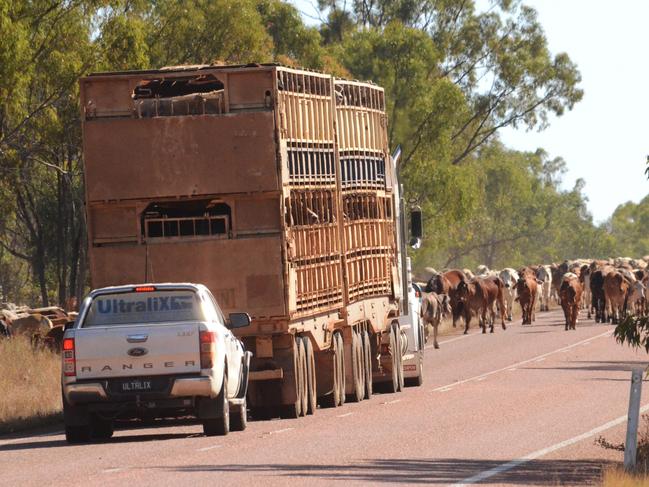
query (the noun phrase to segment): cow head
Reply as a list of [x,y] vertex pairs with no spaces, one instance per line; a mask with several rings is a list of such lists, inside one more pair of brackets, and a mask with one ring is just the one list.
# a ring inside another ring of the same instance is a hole
[[469,299],[470,293],[470,288],[471,284],[465,281],[460,281],[457,286],[456,296],[460,302],[465,302]]

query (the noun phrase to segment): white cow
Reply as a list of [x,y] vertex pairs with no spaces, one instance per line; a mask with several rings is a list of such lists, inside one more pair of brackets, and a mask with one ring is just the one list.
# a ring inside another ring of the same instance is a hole
[[552,287],[552,271],[550,265],[540,265],[536,273],[537,280],[539,281],[539,295],[540,311],[549,311],[549,306]]
[[506,311],[505,312],[508,321],[512,321],[513,317],[512,316],[513,304],[516,297],[516,283],[518,282],[519,278],[517,271],[511,268],[504,268],[499,275],[504,284],[504,294]]

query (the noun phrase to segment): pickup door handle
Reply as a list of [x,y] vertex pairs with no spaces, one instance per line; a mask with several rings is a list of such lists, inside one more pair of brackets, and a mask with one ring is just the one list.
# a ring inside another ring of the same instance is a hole
[[128,343],[139,343],[146,342],[148,338],[148,334],[139,334],[135,335],[128,335],[126,339]]

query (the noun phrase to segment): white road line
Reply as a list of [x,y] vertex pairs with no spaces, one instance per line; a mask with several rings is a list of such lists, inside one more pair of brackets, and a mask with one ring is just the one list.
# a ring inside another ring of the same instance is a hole
[[220,448],[224,445],[222,445],[218,444],[220,445],[215,445],[198,449],[196,450],[202,452],[204,451],[207,451],[218,448]]
[[[493,468],[479,473],[471,477],[465,479],[453,485],[460,486],[465,486],[477,483],[497,475],[506,472],[526,463],[544,456],[548,454],[594,436],[597,434],[623,423],[628,419],[626,414],[582,434],[531,453],[525,456],[497,466]],[[649,403],[639,410],[643,413],[649,410]]]
[[587,341],[589,341],[609,335],[613,334],[610,330],[606,332],[575,343],[562,348],[539,355],[523,361],[482,374],[441,386],[431,390],[431,392],[439,392],[445,389],[466,383],[483,377],[487,377],[494,374],[536,361],[562,351],[576,347]]
[[342,414],[337,416],[337,417],[341,418],[350,416],[354,414],[353,412],[349,412],[349,413]]
[[[440,345],[446,344],[474,336],[477,336],[477,334],[468,334],[466,335],[461,335],[457,337],[446,340],[440,341],[437,343]],[[431,344],[424,347],[425,349],[429,349],[434,347],[434,344]]]
[[397,399],[390,401],[381,403],[384,405],[388,405],[397,403],[401,402],[401,399]]
[[543,357],[541,358],[540,358],[534,361],[536,363],[545,361],[545,359],[547,358]]
[[288,428],[281,429],[279,430],[272,431],[268,434],[277,434],[286,432],[296,429],[292,427],[288,427]]
[[113,468],[102,470],[102,473],[115,473],[123,471],[128,469],[130,467],[121,467],[117,468]]

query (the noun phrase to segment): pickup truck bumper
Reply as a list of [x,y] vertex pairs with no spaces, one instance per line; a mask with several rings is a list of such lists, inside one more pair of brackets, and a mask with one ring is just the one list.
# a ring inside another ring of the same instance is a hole
[[[72,383],[63,385],[63,391],[67,401],[71,404],[75,404],[95,402],[101,402],[113,400],[120,400],[116,397],[108,394],[104,385],[102,382],[85,382],[83,383]],[[175,378],[172,386],[170,392],[163,395],[170,398],[189,397],[215,397],[217,393],[213,386],[213,380],[209,377],[202,376],[200,377],[195,377]]]

